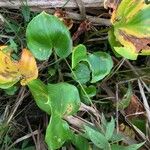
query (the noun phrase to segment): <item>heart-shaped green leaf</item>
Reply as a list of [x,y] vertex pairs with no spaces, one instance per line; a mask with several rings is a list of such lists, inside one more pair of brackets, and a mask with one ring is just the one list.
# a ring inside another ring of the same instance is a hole
[[71,52],[72,46],[72,42],[68,28],[56,17],[52,15],[50,15],[44,12],[42,12],[31,20],[27,27],[26,34],[27,39],[27,43],[28,47],[36,58],[40,60],[44,60],[48,59],[52,52],[52,49],[54,49],[56,53],[59,57],[64,58],[68,56]]
[[[80,83],[84,83],[88,82],[90,78],[89,76],[90,72],[86,64],[87,63],[88,63],[89,67],[92,72],[92,78],[91,83],[94,83],[102,79],[107,75],[109,74],[113,66],[113,62],[110,55],[104,52],[97,52],[93,54],[87,54],[86,47],[83,45],[81,44],[74,48],[72,55],[72,68],[74,69],[73,71],[76,77],[75,81],[76,80],[80,82]],[[87,62],[86,63],[83,63],[83,62]],[[81,60],[82,62],[81,64]]]
[[94,83],[102,79],[107,75],[109,74],[113,66],[113,62],[110,55],[104,52],[97,52],[93,54],[91,54],[89,55],[87,61],[88,62],[90,67],[92,71],[92,78],[91,83]]
[[80,99],[78,91],[78,89],[74,86],[70,84],[66,83],[59,83],[57,84],[49,84],[48,86],[48,90],[49,96],[51,99],[51,103],[52,113],[55,114],[56,114],[62,117],[69,115],[72,115],[78,111],[80,106]]

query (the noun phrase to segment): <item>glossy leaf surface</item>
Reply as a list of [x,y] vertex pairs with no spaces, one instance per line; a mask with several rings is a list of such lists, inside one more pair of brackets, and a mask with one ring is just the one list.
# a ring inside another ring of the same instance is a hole
[[52,49],[54,49],[56,53],[59,57],[64,58],[68,56],[71,52],[72,46],[72,42],[68,28],[64,25],[62,21],[61,21],[56,17],[52,15],[50,15],[44,12],[41,13],[32,19],[28,25],[26,32],[27,42],[28,47],[36,58],[40,60],[44,60],[48,59],[52,52]]

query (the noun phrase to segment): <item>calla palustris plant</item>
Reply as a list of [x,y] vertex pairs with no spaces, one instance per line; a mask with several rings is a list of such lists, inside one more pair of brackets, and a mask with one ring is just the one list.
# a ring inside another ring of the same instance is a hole
[[113,26],[111,30],[109,32],[109,40],[110,44],[115,51],[122,56],[128,59],[135,60],[136,60],[138,55],[150,55],[150,45],[149,47],[150,41],[150,4],[146,4],[144,0],[122,0],[117,9],[113,11],[112,17],[111,18],[111,22]]
[[[100,80],[102,80],[105,76],[109,74],[113,66],[113,62],[110,55],[103,52],[87,53],[85,45],[79,45],[72,50],[72,40],[68,28],[56,17],[43,12],[31,19],[28,25],[26,31],[27,45],[32,54],[26,49],[23,49],[20,61],[16,61],[11,58],[11,53],[5,50],[6,46],[0,47],[0,88],[9,88],[21,79],[21,85],[28,85],[29,88],[39,108],[51,116],[46,132],[45,140],[50,150],[51,149],[59,149],[67,140],[72,141],[75,146],[80,150],[89,150],[90,148],[88,141],[79,134],[75,134],[69,127],[69,124],[65,121],[65,117],[76,114],[79,109],[81,103],[80,100],[80,94],[75,86],[64,82],[60,83],[46,85],[40,80],[36,79],[38,75],[38,71],[34,57],[40,60],[48,60],[53,51],[58,56],[61,58],[67,58],[71,52],[72,54],[72,69],[77,82],[84,83],[88,82],[95,83]],[[142,54],[148,54],[150,50],[149,46],[148,46],[150,34],[149,21],[150,12],[148,10],[150,9],[149,5],[146,5],[143,0],[139,0],[135,1],[131,0],[123,0],[117,9],[113,13],[111,20],[113,25],[112,29],[109,33],[109,41],[117,53],[129,59],[136,59],[139,53]],[[81,80],[83,75],[87,80]],[[92,72],[92,78],[89,76]],[[144,26],[140,25],[144,22]]]
[[36,79],[38,76],[38,69],[36,63],[36,62],[33,56],[29,50],[25,49],[22,50],[21,59],[18,61],[14,60],[11,56],[11,52],[7,50],[8,48],[8,46],[0,46],[0,81],[0,88],[5,89],[6,89],[12,86],[17,82],[20,80],[21,84],[21,85],[25,85],[32,80]]

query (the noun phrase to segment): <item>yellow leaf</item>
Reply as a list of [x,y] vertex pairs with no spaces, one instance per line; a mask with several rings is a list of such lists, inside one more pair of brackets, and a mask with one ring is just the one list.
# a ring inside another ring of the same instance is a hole
[[123,35],[127,35],[119,30],[115,30],[115,33],[114,31],[116,38],[117,36],[117,39],[123,46],[128,48],[132,50],[132,51],[136,53],[136,48],[134,44],[129,41],[130,40],[125,39],[125,36]]
[[35,59],[29,50],[25,49],[23,49],[20,61],[18,63],[19,71],[22,76],[21,85],[25,85],[30,81],[36,79],[38,76],[38,70]]
[[6,52],[3,50],[9,48],[6,46],[0,46],[0,88],[7,88],[11,86],[17,82],[20,78],[20,73],[18,71],[18,67],[17,62],[12,59],[10,55],[10,54],[11,53],[6,51]]

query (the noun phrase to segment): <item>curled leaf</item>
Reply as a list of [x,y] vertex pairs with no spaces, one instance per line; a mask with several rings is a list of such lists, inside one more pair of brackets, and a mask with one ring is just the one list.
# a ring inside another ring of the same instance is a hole
[[58,17],[62,22],[63,20],[63,23],[67,26],[69,30],[72,28],[73,24],[73,20],[69,18],[66,12],[61,10],[62,9],[57,9],[54,14],[54,16]]
[[26,49],[23,49],[22,53],[21,58],[18,64],[19,68],[19,71],[23,78],[21,81],[21,85],[25,85],[30,81],[36,79],[38,76],[38,70],[35,59],[34,58],[30,51]]
[[35,60],[31,53],[26,49],[23,49],[23,50],[20,61],[19,62],[11,58],[11,53],[8,51],[7,50],[8,47],[6,46],[1,46],[0,49],[0,60],[1,58],[0,65],[0,88],[6,89],[12,86],[21,79],[21,85],[25,85],[30,81],[37,78],[38,74],[38,71]]
[[31,20],[27,27],[26,33],[27,41],[28,48],[30,49],[34,56],[35,57],[40,60],[45,60],[49,58],[51,54],[53,49],[54,49],[56,53],[59,57],[64,58],[68,56],[71,52],[72,46],[72,42],[70,34],[68,28],[64,25],[62,21],[59,20],[56,16],[50,15],[44,12],[42,12]]

